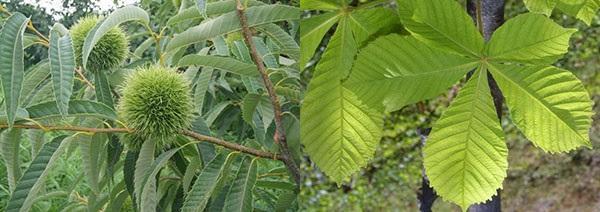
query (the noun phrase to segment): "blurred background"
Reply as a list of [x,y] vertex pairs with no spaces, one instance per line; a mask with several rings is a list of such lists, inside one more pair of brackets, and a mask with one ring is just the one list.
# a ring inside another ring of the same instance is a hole
[[[502,192],[502,207],[504,211],[580,211],[585,212],[600,211],[600,12],[589,26],[571,17],[555,12],[552,17],[559,25],[580,30],[571,37],[570,53],[554,65],[573,71],[587,88],[595,103],[594,109],[595,113],[591,138],[594,149],[581,149],[565,154],[548,154],[533,146],[506,118],[502,121],[509,149],[509,168]],[[422,160],[418,129],[430,127],[445,109],[457,89],[451,89],[448,94],[422,104],[409,106],[400,111],[386,115],[384,136],[372,162],[359,173],[355,175],[349,184],[338,186],[332,182],[307,159],[303,167],[306,178],[302,190],[302,202],[306,211],[418,211],[417,196],[421,183]],[[505,20],[527,11],[522,0],[506,0]],[[434,211],[460,211],[459,208],[438,198],[434,206]]]

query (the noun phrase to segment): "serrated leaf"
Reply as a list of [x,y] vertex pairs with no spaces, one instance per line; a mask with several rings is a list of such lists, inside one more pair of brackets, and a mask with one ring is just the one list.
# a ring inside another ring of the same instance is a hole
[[30,68],[30,70],[25,75],[22,87],[22,93],[20,99],[21,107],[26,107],[30,101],[28,101],[35,93],[37,88],[44,83],[45,83],[50,74],[50,69],[48,60],[42,60],[37,64]]
[[205,55],[188,55],[179,60],[178,66],[196,66],[212,68],[221,70],[236,74],[247,76],[256,76],[260,73],[257,70],[256,65],[239,61],[230,57],[226,57]]
[[[87,61],[90,54],[92,50],[98,41],[110,30],[115,27],[116,27],[125,22],[132,21],[139,21],[145,24],[149,24],[149,16],[147,12],[140,8],[135,6],[126,6],[116,10],[110,14],[104,19],[97,24],[88,34],[85,39],[82,51],[82,59],[84,68],[88,67],[87,66]],[[106,70],[94,70],[97,72],[101,72]]]
[[434,125],[423,150],[425,172],[437,194],[445,200],[453,202],[461,206],[465,212],[470,204],[485,202],[495,194],[497,189],[502,188],[502,182],[507,175],[508,161],[508,151],[501,126],[496,114],[488,83],[487,72],[479,69],[460,91],[457,97]]
[[310,60],[315,52],[316,48],[320,45],[321,41],[324,36],[329,30],[339,19],[339,15],[334,13],[327,13],[300,20],[300,40],[301,52],[300,65],[301,69],[305,67],[306,63]]
[[97,101],[104,104],[109,107],[113,109],[114,109],[114,101],[112,95],[110,86],[107,75],[106,75],[105,71],[96,71],[95,73],[94,71],[94,76],[95,92]]
[[144,186],[144,181],[146,174],[150,170],[151,166],[154,161],[155,147],[156,146],[154,142],[155,141],[147,140],[142,144],[135,166],[134,179],[134,194],[139,205],[141,202],[140,200],[142,196],[142,190]]
[[349,23],[353,30],[355,39],[358,43],[362,45],[364,41],[369,40],[370,36],[375,34],[384,29],[388,27],[392,27],[396,24],[399,25],[395,27],[400,27],[399,24],[400,21],[395,10],[388,7],[375,7],[371,8],[359,9],[352,12],[349,17]]
[[33,201],[36,197],[39,189],[44,183],[49,172],[55,164],[57,159],[60,157],[70,142],[66,138],[68,136],[59,136],[43,146],[39,154],[34,158],[29,167],[22,177],[20,179],[15,190],[12,194],[6,208],[6,212],[29,211],[33,203]]
[[259,180],[256,182],[256,186],[258,187],[272,189],[290,190],[292,191],[296,189],[296,186],[293,184],[289,182],[283,181],[263,180]]
[[21,176],[20,159],[19,160],[20,145],[22,134],[22,130],[14,128],[7,130],[0,135],[0,152],[5,165],[6,165],[6,178],[8,182],[10,192],[14,191],[18,181]]
[[50,32],[50,44],[48,52],[54,93],[59,111],[65,117],[68,113],[69,101],[71,96],[74,82],[75,64],[74,51],[71,38],[68,34],[63,36],[62,35],[60,24],[56,24]]
[[408,0],[399,2],[400,17],[405,28],[419,40],[431,46],[458,53],[463,55],[477,58],[481,55],[484,45],[484,41],[482,36],[477,29],[472,19],[458,2],[446,0]]
[[517,127],[537,146],[548,152],[567,152],[581,146],[592,147],[589,138],[589,131],[591,127],[592,103],[589,95],[580,81],[569,71],[550,66],[522,66],[493,64],[490,70],[502,91],[509,109],[511,118]]
[[558,2],[556,7],[565,13],[583,21],[588,25],[590,25],[592,20],[596,15],[597,10],[600,9],[600,0],[557,0]]
[[271,38],[274,43],[276,43],[282,53],[288,55],[291,59],[296,60],[300,60],[300,48],[298,44],[294,38],[279,26],[275,24],[267,24],[261,25],[256,27],[257,30],[261,32],[266,34],[270,38]]
[[320,62],[317,66],[313,78],[310,82],[301,110],[301,141],[310,157],[325,174],[332,178],[334,182],[341,183],[367,163],[372,156],[381,137],[381,127],[384,121],[380,112],[366,106],[353,92],[342,86],[341,82],[348,74],[358,47],[346,18],[340,20],[340,22]]
[[553,10],[557,3],[557,0],[523,0],[525,5],[529,11],[546,15],[546,16],[550,16]]
[[[167,25],[172,26],[176,25],[182,22],[188,21],[192,21],[204,19],[204,18],[196,7],[189,7],[189,8],[182,10],[172,17],[167,21]],[[213,16],[233,11],[236,7],[236,0],[226,0],[224,1],[210,2],[206,4],[206,16]],[[265,3],[259,1],[249,0],[245,2],[247,2],[247,6],[253,6],[264,5]]]
[[207,92],[211,81],[214,70],[210,69],[203,69],[201,73],[199,75],[198,79],[194,93],[194,98],[196,105],[198,111],[200,115],[203,115],[203,111],[205,98]]
[[289,209],[294,207],[294,205],[297,205],[298,194],[293,191],[287,191],[283,193],[282,193],[277,200],[275,207],[275,211],[278,212],[285,212]]
[[210,127],[221,113],[232,103],[228,101],[224,101],[226,102],[221,102],[214,106],[213,107],[206,115],[205,121],[206,125]]
[[183,204],[182,211],[186,212],[197,211],[197,212],[204,211],[207,205],[208,201],[211,196],[216,193],[216,189],[219,182],[223,180],[223,172],[227,171],[233,159],[238,153],[222,153],[213,158],[204,168],[197,178],[194,184],[191,189],[187,194],[185,198],[185,202]]
[[337,10],[341,8],[348,3],[347,2],[346,0],[301,0],[300,3],[300,8],[304,9],[305,10]]
[[135,152],[131,150],[127,152],[124,162],[123,169],[123,176],[126,188],[128,193],[131,198],[133,205],[137,205],[137,200],[136,202],[137,197],[135,195],[135,181],[134,176],[136,171],[135,166],[138,158],[139,152]]
[[[117,115],[115,111],[107,106],[103,104],[92,101],[86,100],[73,100],[69,102],[69,108],[67,116],[88,116],[108,119],[111,120],[117,120]],[[29,117],[33,119],[41,119],[61,116],[61,115],[55,101],[51,101],[34,105],[27,108],[27,110],[29,113]]]
[[244,98],[242,102],[242,116],[243,120],[247,123],[251,125],[255,125],[253,123],[253,119],[256,109],[257,106],[259,102],[261,95],[252,93],[248,93]]
[[96,195],[100,194],[99,181],[100,167],[101,165],[99,159],[101,156],[103,147],[107,140],[106,135],[102,134],[96,134],[92,136],[84,135],[78,135],[76,138],[80,148],[84,171],[89,185],[92,191]]
[[344,85],[357,94],[358,98],[362,101],[374,107],[384,106],[387,111],[395,111],[407,105],[438,96],[463,77],[466,73],[474,68],[478,64],[475,60],[453,54],[446,53],[429,47],[411,36],[389,35],[379,38],[362,49],[355,62],[351,75]]
[[223,209],[223,211],[234,212],[236,211],[241,212],[249,212],[253,211],[253,196],[252,192],[254,188],[256,182],[257,174],[257,158],[245,158],[242,162],[238,171],[236,177],[227,194],[226,197]]
[[133,53],[134,57],[133,56],[132,60],[137,60],[142,58],[144,52],[154,44],[155,44],[155,41],[153,37],[149,37],[136,48]]
[[[180,34],[176,34],[166,47],[166,51],[170,51],[196,43],[207,40],[220,35],[237,31],[241,29],[236,11],[233,11],[203,22],[199,25],[188,29]],[[296,20],[300,18],[301,12],[298,8],[284,5],[266,5],[247,8],[245,11],[249,27],[269,23],[290,20]]]
[[148,168],[145,173],[141,183],[142,185],[140,192],[140,196],[139,200],[140,206],[141,211],[155,211],[156,208],[160,199],[157,193],[157,185],[156,176],[160,170],[164,167],[172,156],[183,147],[179,147],[165,152],[159,155]]
[[12,127],[16,118],[16,112],[20,104],[20,99],[24,74],[24,59],[23,36],[26,26],[30,19],[26,17],[23,14],[16,12],[6,20],[0,32],[0,77],[4,95],[5,109],[8,119],[8,125]]
[[510,19],[495,31],[486,49],[487,54],[491,60],[506,61],[515,61],[533,64],[549,64],[554,62],[565,54],[568,50],[570,36],[577,30],[573,29],[566,29],[555,23],[550,19],[540,14],[526,13]]

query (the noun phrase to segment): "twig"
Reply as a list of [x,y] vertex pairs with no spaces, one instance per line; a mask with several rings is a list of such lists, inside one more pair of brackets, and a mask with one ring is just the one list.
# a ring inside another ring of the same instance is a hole
[[[226,148],[264,158],[283,161],[282,157],[278,155],[273,153],[255,149],[209,136],[204,135],[200,134],[187,130],[182,132],[182,134],[199,141],[204,141],[218,145]],[[47,131],[72,131],[76,132],[99,133],[132,133],[135,131],[133,129],[125,128],[92,128],[88,127],[68,126],[52,126],[30,125],[21,124],[19,125],[14,125],[13,128],[26,129],[39,129]],[[0,124],[0,129],[9,128],[8,124]]]
[[[44,45],[48,47],[49,39],[38,31],[33,24],[33,23],[30,19],[27,25],[27,28],[36,34],[38,37],[42,39],[45,43],[42,43],[42,45]],[[12,13],[6,9],[3,5],[0,5],[0,12],[6,13],[8,16],[12,16]]]
[[30,20],[28,24],[27,28],[34,32],[37,36],[47,43],[49,43],[49,39],[37,30],[34,26],[32,21]]
[[187,130],[182,132],[186,136],[202,141],[206,141],[226,148],[235,150],[260,157],[278,160],[284,160],[284,158],[279,155],[251,148],[241,145],[235,143],[229,142],[216,138],[196,133],[192,131]]
[[95,89],[95,87],[85,76],[81,71],[81,68],[79,67],[75,69],[76,73],[80,76],[83,82],[87,84],[87,85],[93,89]]
[[259,71],[271,101],[274,110],[275,130],[274,141],[279,145],[281,154],[282,160],[292,175],[298,187],[301,182],[301,175],[298,166],[291,156],[291,153],[287,144],[285,132],[281,117],[281,107],[276,93],[273,84],[270,80],[265,66],[263,60],[259,54],[253,41],[252,40],[252,33],[247,21],[247,18],[244,12],[245,8],[240,0],[237,0],[236,12],[239,18],[243,36],[246,44],[250,51],[251,56]]

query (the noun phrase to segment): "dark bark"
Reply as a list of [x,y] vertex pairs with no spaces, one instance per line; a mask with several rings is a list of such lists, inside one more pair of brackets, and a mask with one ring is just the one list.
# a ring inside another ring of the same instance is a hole
[[[437,198],[437,194],[430,185],[427,176],[426,177],[424,166],[422,172],[422,185],[417,196],[419,201],[419,210],[422,212],[431,212],[434,203]],[[426,129],[419,129],[417,133],[419,134],[422,148],[424,147],[428,136],[432,128],[428,128]]]

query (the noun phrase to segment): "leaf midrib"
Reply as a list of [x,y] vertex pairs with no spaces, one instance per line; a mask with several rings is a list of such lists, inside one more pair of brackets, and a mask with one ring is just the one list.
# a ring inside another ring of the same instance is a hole
[[511,48],[500,52],[496,55],[495,56],[490,54],[490,59],[501,59],[508,54],[509,55],[511,55],[511,52],[515,52],[519,51],[523,49],[529,48],[533,46],[543,44],[541,43],[546,42],[555,39],[564,35],[565,34],[571,33],[571,30],[567,30],[555,36],[554,36],[540,41],[535,43],[530,44],[517,48]]
[[[301,40],[306,38],[308,36],[317,31],[322,27],[326,25],[332,21],[332,20],[336,19],[335,21],[337,22],[338,17],[339,19],[340,14],[338,14],[333,16],[329,19],[328,19],[315,27],[311,30],[307,32],[307,33],[303,35],[305,36],[301,36]],[[328,13],[324,14],[322,15],[328,15],[326,14]]]
[[[462,44],[458,42],[450,36],[449,36],[441,31],[437,28],[430,24],[426,22],[419,22],[428,26],[432,29],[439,33],[448,39],[462,48],[471,54],[466,56],[472,56],[476,58],[480,56],[479,55],[478,53],[471,50]],[[424,37],[420,35],[418,35],[421,37]]]
[[378,82],[383,81],[396,81],[400,82],[405,78],[415,77],[422,76],[439,74],[442,72],[457,72],[466,71],[462,69],[464,68],[465,69],[473,66],[474,65],[480,63],[477,61],[475,62],[471,62],[447,68],[438,69],[438,70],[421,73],[413,74],[401,75],[390,77],[377,78],[366,80],[361,80],[355,83],[359,85]]
[[[512,86],[510,87],[515,87],[521,90],[537,102],[544,106],[543,108],[547,111],[549,112],[562,123],[568,127],[575,135],[583,141],[586,141],[586,139],[582,137],[576,129],[573,129],[573,127],[567,123],[561,118],[552,110],[550,108],[546,103],[546,102],[539,99],[527,89],[526,89],[522,87],[517,83],[510,78],[508,77],[499,69],[490,64],[487,65],[491,68],[490,70],[503,78],[511,83],[517,86]],[[551,67],[547,67],[543,69],[550,68]]]

